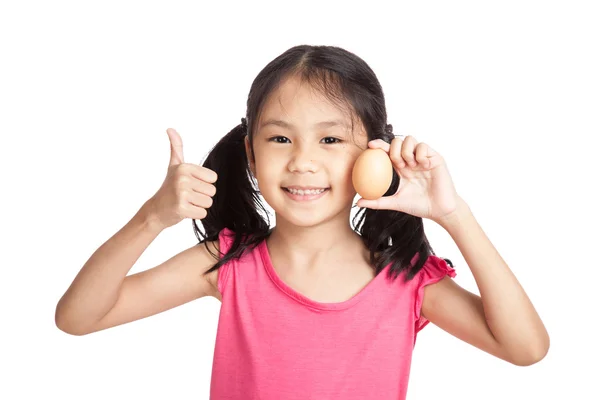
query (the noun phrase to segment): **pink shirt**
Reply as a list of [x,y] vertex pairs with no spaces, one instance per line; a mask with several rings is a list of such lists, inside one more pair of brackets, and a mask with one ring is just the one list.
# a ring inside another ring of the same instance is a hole
[[[416,335],[429,321],[419,315],[424,286],[439,281],[446,275],[453,277],[457,274],[443,259],[431,255],[422,269],[412,281],[404,283],[402,274],[394,281],[386,277],[390,264],[355,296],[343,302],[335,303],[320,303],[307,298],[284,283],[273,269],[265,240],[252,250],[221,267],[218,274],[218,286],[222,299],[215,346],[210,392],[211,400],[240,399],[280,400],[375,399],[405,399]],[[221,252],[226,252],[232,241],[229,229],[224,229],[219,236]]]

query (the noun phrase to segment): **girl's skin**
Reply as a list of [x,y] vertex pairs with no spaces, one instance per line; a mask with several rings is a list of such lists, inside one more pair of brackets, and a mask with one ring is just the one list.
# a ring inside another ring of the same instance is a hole
[[[253,141],[254,160],[246,141],[249,163],[263,197],[276,212],[276,226],[266,242],[273,266],[282,280],[305,296],[320,302],[341,302],[353,296],[372,280],[374,272],[369,263],[369,255],[360,237],[350,227],[350,212],[355,194],[351,178],[354,162],[367,147],[383,149],[387,152],[401,180],[397,194],[375,200],[359,200],[357,206],[399,211],[435,221],[447,231],[456,243],[475,278],[481,297],[462,288],[447,276],[438,282],[425,287],[421,313],[434,324],[465,342],[516,365],[530,365],[542,359],[549,349],[549,336],[543,324],[520,284],[480,227],[464,200],[457,194],[443,158],[429,146],[410,136],[403,140],[396,138],[389,144],[379,140],[369,142],[363,125],[355,118],[355,130],[349,131],[350,115],[344,107],[337,107],[296,79],[290,78],[269,96],[257,124]],[[133,274],[127,274],[140,256],[161,231],[185,218],[203,219],[215,193],[216,172],[184,161],[182,140],[175,130],[167,129],[171,146],[171,157],[165,182],[126,225],[98,248],[82,268],[57,305],[55,319],[60,330],[76,335],[83,335],[151,316],[207,295],[221,299],[216,283],[219,269],[206,274],[216,261],[203,244],[196,244],[153,268]],[[282,188],[296,185],[329,188],[322,197],[309,203],[293,200]],[[218,240],[206,244],[218,248]],[[341,121],[338,125],[327,121]]]
[[[353,164],[365,148],[380,148],[388,152],[396,171],[402,179],[396,195],[369,201],[361,199],[356,203],[360,207],[394,210],[433,220],[445,229],[454,240],[475,278],[481,297],[464,289],[447,276],[438,283],[426,286],[421,313],[431,322],[460,339],[493,355],[517,365],[530,365],[544,358],[549,348],[549,336],[541,320],[520,284],[480,227],[465,201],[458,195],[442,156],[425,143],[418,143],[415,137],[395,138],[390,145],[380,140],[369,142],[360,122],[350,132],[350,116],[344,109],[334,105],[305,84],[292,77],[287,80],[268,98],[256,127],[253,143],[254,160],[247,140],[246,145],[250,167],[263,197],[276,213],[276,226],[266,242],[273,264],[282,279],[295,289],[316,301],[329,302],[343,301],[353,296],[373,278],[374,273],[368,262],[368,252],[349,224],[351,208],[355,193],[351,178]],[[311,186],[329,189],[321,198],[306,202],[293,200],[282,187]],[[215,287],[216,273],[211,280]]]
[[[338,279],[358,274],[362,285],[345,294],[349,298],[370,280],[374,274],[368,262],[368,251],[364,246],[359,235],[353,231],[349,223],[352,204],[355,194],[351,178],[353,163],[367,146],[367,135],[362,129],[353,134],[349,129],[349,117],[340,110],[305,85],[300,87],[295,79],[286,81],[266,102],[253,139],[253,146],[256,159],[252,160],[247,138],[247,151],[251,169],[264,199],[276,211],[276,225],[267,243],[274,266],[283,278],[290,276],[289,281],[300,279],[321,283],[324,292],[333,289],[323,280],[327,274],[334,283],[333,273]],[[306,202],[292,200],[281,187],[310,186],[330,188],[321,199]],[[346,280],[338,281],[338,287],[344,287]],[[328,121],[340,121],[340,125],[330,125]],[[357,273],[349,274],[349,268]],[[313,291],[318,289],[312,284]]]

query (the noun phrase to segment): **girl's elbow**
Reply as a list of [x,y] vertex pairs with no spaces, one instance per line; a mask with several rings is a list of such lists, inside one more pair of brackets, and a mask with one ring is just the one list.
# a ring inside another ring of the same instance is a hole
[[525,352],[518,357],[515,357],[512,363],[518,366],[530,366],[535,364],[539,362],[545,358],[549,350],[549,339],[542,341],[541,344],[532,347],[531,351]]
[[68,316],[64,310],[60,308],[60,302],[56,309],[54,318],[56,327],[60,330],[70,335],[77,336],[82,336],[87,334],[88,332],[80,329],[79,325],[73,322]]

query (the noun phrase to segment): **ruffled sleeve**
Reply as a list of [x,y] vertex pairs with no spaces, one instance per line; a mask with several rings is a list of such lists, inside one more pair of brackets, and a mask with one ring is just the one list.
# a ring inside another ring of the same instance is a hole
[[456,276],[456,270],[443,259],[434,255],[430,255],[423,267],[417,274],[414,279],[417,279],[415,310],[415,334],[424,328],[429,322],[426,318],[421,315],[421,309],[423,301],[424,291],[425,286],[438,282],[447,275],[453,278]]
[[[224,254],[226,254],[231,247],[235,236],[234,232],[227,228],[225,228],[220,231],[218,236],[219,240],[219,250],[221,254],[220,258],[222,258]],[[223,295],[230,272],[231,267],[231,263],[229,262],[221,266],[218,270],[217,286],[220,293]]]

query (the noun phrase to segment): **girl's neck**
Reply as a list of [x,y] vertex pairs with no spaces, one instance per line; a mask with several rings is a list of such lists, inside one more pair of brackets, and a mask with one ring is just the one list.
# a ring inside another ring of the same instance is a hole
[[267,245],[272,258],[280,260],[286,260],[285,265],[278,265],[279,268],[291,269],[308,273],[319,272],[324,269],[329,271],[332,265],[340,265],[349,260],[357,261],[365,257],[366,249],[359,234],[353,231],[348,222],[340,219],[335,219],[314,227],[299,227],[282,221],[277,223],[267,240]]

